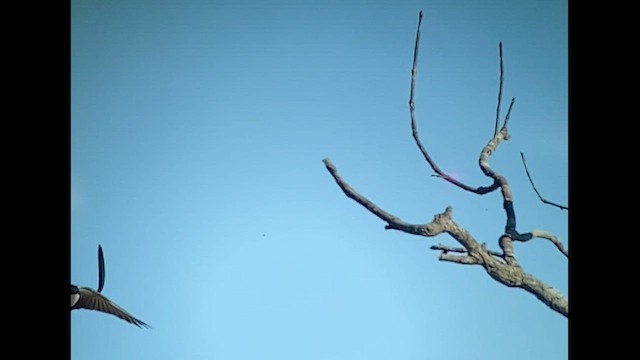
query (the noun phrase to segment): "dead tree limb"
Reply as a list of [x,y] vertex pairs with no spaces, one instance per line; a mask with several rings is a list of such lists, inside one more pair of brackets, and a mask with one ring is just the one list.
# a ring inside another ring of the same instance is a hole
[[494,137],[496,136],[499,127],[500,113],[502,97],[503,85],[504,72],[503,63],[502,48],[502,44],[500,41],[499,46],[500,68],[500,74],[499,85],[498,98],[496,112],[496,116],[494,132]]
[[533,181],[527,166],[525,158],[523,152],[520,152],[520,153],[525,170],[528,178],[535,192],[543,203],[557,207],[563,210],[568,210],[567,206],[557,204],[553,202],[549,201],[542,197],[540,193],[536,187]]
[[510,138],[507,126],[515,99],[512,99],[501,128],[498,131],[498,125],[503,82],[502,44],[500,44],[500,88],[498,96],[498,104],[496,126],[493,136],[480,153],[479,165],[482,172],[493,180],[492,185],[475,188],[464,184],[442,172],[428,153],[419,138],[415,116],[415,104],[414,99],[422,12],[420,12],[414,53],[409,104],[413,137],[419,149],[436,174],[440,177],[460,188],[479,195],[483,195],[500,188],[506,217],[505,232],[497,238],[502,253],[488,250],[485,243],[479,244],[468,231],[454,222],[452,218],[452,207],[448,206],[443,213],[435,215],[432,221],[426,224],[410,224],[387,212],[351,187],[339,174],[337,169],[328,157],[323,160],[327,169],[347,197],[355,201],[386,223],[385,229],[392,229],[419,236],[432,237],[445,233],[455,239],[463,248],[442,245],[432,246],[432,250],[441,251],[439,260],[468,265],[481,265],[493,279],[507,286],[520,288],[534,295],[541,301],[555,311],[568,318],[569,306],[564,296],[555,289],[523,271],[516,258],[513,247],[513,241],[525,242],[535,238],[543,238],[551,241],[568,258],[568,252],[553,234],[537,230],[522,234],[517,231],[516,216],[511,189],[506,178],[494,170],[489,163],[489,158],[496,150],[501,142]]
[[[492,278],[506,286],[521,288],[531,293],[554,310],[568,317],[568,302],[558,291],[524,272],[517,262],[511,261],[512,249],[503,249],[503,254],[488,251],[485,246],[478,243],[468,231],[455,223],[452,218],[452,209],[449,205],[442,214],[436,214],[431,222],[424,224],[410,224],[383,210],[370,200],[353,189],[338,173],[337,169],[330,159],[326,158],[323,161],[327,169],[346,196],[357,202],[376,216],[387,223],[384,229],[392,229],[419,236],[432,237],[445,233],[454,238],[465,249],[460,249],[445,247],[435,247],[441,252],[439,260],[468,265],[481,265]],[[465,255],[454,255],[447,253],[453,251],[467,254]],[[507,260],[497,259],[496,256]]]
[[448,175],[442,171],[431,157],[421,142],[418,131],[417,124],[415,118],[415,105],[414,101],[415,85],[417,73],[419,44],[420,36],[420,28],[423,16],[421,10],[419,14],[419,19],[414,50],[413,65],[411,73],[412,74],[410,96],[409,104],[410,110],[412,133],[414,139],[425,159],[430,165],[437,176],[442,178],[451,183],[467,191],[482,195],[495,191],[500,185],[494,181],[494,183],[488,186],[477,187],[477,188],[469,186]]
[[558,237],[548,232],[540,230],[533,230],[529,233],[532,235],[531,238],[524,240],[519,241],[525,242],[531,239],[535,238],[539,238],[548,240],[552,242],[558,249],[562,253],[568,258],[569,257],[569,253],[568,249],[565,249],[562,243]]

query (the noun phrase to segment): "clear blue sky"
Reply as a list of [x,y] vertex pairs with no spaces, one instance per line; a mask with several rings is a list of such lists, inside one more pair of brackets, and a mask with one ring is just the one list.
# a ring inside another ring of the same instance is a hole
[[[328,156],[350,184],[381,207],[408,222],[424,223],[451,205],[455,221],[494,250],[505,223],[500,194],[477,197],[434,177],[411,138],[408,102],[413,49],[419,10],[424,12],[416,102],[418,123],[423,141],[441,168],[476,186],[490,184],[477,167],[478,155],[493,133],[499,73],[498,42],[503,41],[505,66],[504,113],[511,97],[517,97],[510,122],[511,140],[502,144],[490,163],[511,182],[520,232],[538,229],[554,232],[568,246],[568,213],[541,203],[529,184],[518,154],[524,152],[537,185],[547,199],[568,204],[568,28],[567,1],[200,1],[108,1],[72,0],[71,55],[71,281],[78,284],[97,287],[97,246],[103,245],[107,274],[104,294],[153,327],[141,330],[116,318],[91,311],[74,311],[71,316],[71,353],[73,359],[242,359],[369,359],[429,359],[554,360],[568,357],[568,321],[522,290],[508,288],[492,280],[481,267],[439,262],[430,244],[457,245],[450,237],[423,238],[383,229],[385,224],[343,194],[321,162]],[[568,295],[568,262],[549,241],[539,240],[514,245],[523,268]]]

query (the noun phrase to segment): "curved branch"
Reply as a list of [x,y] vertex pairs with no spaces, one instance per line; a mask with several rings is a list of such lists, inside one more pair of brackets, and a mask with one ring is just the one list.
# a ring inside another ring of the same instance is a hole
[[[445,261],[468,265],[481,265],[490,276],[497,281],[509,287],[519,287],[531,293],[554,310],[568,317],[568,303],[561,294],[551,287],[525,273],[517,263],[508,259],[506,264],[495,258],[496,254],[487,250],[485,246],[479,244],[468,231],[456,224],[452,219],[452,207],[447,207],[444,213],[435,215],[433,221],[424,225],[409,224],[383,210],[355,190],[343,179],[339,175],[337,169],[327,157],[323,161],[326,167],[346,196],[357,202],[379,218],[388,223],[384,228],[399,230],[410,234],[431,237],[444,233],[448,234],[462,245],[467,254],[462,256],[442,253],[438,259]],[[511,237],[504,236],[509,242],[511,242]],[[506,250],[504,255],[508,255]]]
[[[493,179],[493,184],[487,187],[473,188],[461,183],[442,172],[431,158],[419,139],[415,116],[414,96],[422,11],[420,14],[414,52],[414,61],[412,70],[411,93],[409,102],[413,137],[422,154],[438,176],[463,189],[481,195],[500,188],[502,193],[503,205],[507,218],[504,235],[500,237],[499,244],[503,252],[502,254],[487,250],[485,243],[480,245],[469,232],[452,221],[452,207],[447,207],[444,213],[435,215],[433,221],[427,224],[419,225],[407,223],[380,208],[353,188],[339,176],[337,169],[327,157],[323,161],[326,167],[346,196],[357,202],[386,223],[385,229],[399,230],[411,234],[430,237],[446,233],[455,239],[464,248],[455,248],[442,245],[432,246],[431,249],[442,251],[439,260],[468,265],[481,265],[493,279],[509,287],[519,287],[532,294],[555,311],[567,317],[569,313],[568,302],[561,293],[530,275],[524,272],[516,260],[513,251],[513,241],[527,241],[535,237],[545,238],[553,242],[564,254],[568,255],[561,243],[555,236],[537,230],[524,234],[518,233],[516,229],[516,219],[511,190],[506,178],[492,170],[488,162],[489,158],[501,141],[509,139],[507,125],[515,99],[512,99],[502,127],[482,150],[479,161],[480,167],[484,174]],[[498,119],[502,90],[502,47],[500,43],[501,74],[497,116]],[[449,252],[461,253],[465,255],[454,255]]]
[[502,262],[495,258],[495,254],[488,251],[485,246],[480,245],[469,232],[455,223],[451,217],[452,211],[450,205],[443,213],[435,215],[430,223],[422,225],[409,224],[385,211],[355,190],[338,174],[338,170],[328,158],[323,160],[326,167],[346,196],[361,205],[383,221],[387,222],[386,229],[399,230],[410,234],[431,237],[444,233],[448,234],[464,247],[468,255],[440,254],[440,260],[469,265],[481,265],[493,279],[509,287],[519,287],[531,293],[554,310],[566,316],[569,314],[569,305],[562,295],[554,289],[524,272],[517,262],[513,261]]
[[497,189],[500,185],[495,182],[489,186],[484,186],[476,188],[467,185],[448,175],[442,171],[428,153],[426,149],[420,141],[415,116],[415,108],[414,97],[418,63],[418,55],[420,36],[420,28],[423,16],[421,11],[419,14],[419,19],[414,50],[413,66],[411,72],[412,78],[411,80],[409,106],[411,119],[412,135],[418,147],[426,161],[428,162],[433,170],[438,176],[455,185],[467,191],[482,195],[489,193]]
[[543,203],[557,207],[561,209],[562,210],[568,210],[567,206],[557,204],[553,202],[549,201],[542,197],[540,193],[536,187],[533,181],[527,166],[525,158],[523,152],[520,152],[520,153],[525,170],[528,178],[535,192]]
[[352,199],[364,207],[370,212],[388,224],[384,228],[398,230],[411,234],[423,236],[434,236],[444,231],[441,226],[428,224],[424,225],[409,224],[387,212],[382,209],[364,196],[360,194],[347,183],[338,173],[337,169],[330,159],[326,158],[322,161],[340,188],[342,189],[346,196]]
[[530,240],[534,238],[539,238],[548,240],[552,242],[558,249],[558,250],[568,258],[569,256],[569,250],[565,249],[560,239],[556,236],[548,232],[540,230],[533,230],[529,233],[523,234],[524,235],[528,235],[530,236],[525,236],[521,239],[513,239],[518,241],[525,242]]

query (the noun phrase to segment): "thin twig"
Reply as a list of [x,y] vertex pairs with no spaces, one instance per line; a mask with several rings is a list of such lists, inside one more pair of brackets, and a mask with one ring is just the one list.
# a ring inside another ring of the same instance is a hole
[[[444,253],[450,252],[461,253],[467,253],[469,252],[465,249],[461,247],[454,247],[448,246],[441,244],[437,244],[439,245],[433,245],[429,248],[432,250],[438,250],[443,252]],[[487,250],[487,251],[490,255],[495,256],[499,258],[503,258],[504,256],[503,254],[495,251]]]
[[[511,111],[515,101],[515,96],[511,101],[506,115],[505,118],[504,125],[503,123],[503,128],[506,128],[508,121],[510,117]],[[508,141],[508,138],[507,139]]]
[[410,99],[409,103],[411,112],[413,115],[414,107],[414,103],[413,98],[414,100],[415,84],[415,79],[417,74],[418,54],[419,49],[420,31],[421,24],[423,16],[422,10],[419,13],[419,19],[416,36],[416,39],[414,47],[414,55],[412,71],[412,79],[410,89]]
[[499,126],[499,122],[501,103],[502,99],[503,83],[503,71],[504,73],[503,65],[503,61],[502,42],[500,42],[499,45],[500,68],[499,86],[498,99],[496,113],[496,117],[494,133],[494,137],[497,135]]
[[529,180],[535,192],[543,203],[557,207],[561,209],[562,210],[568,210],[567,206],[560,205],[553,202],[549,201],[542,197],[535,185],[529,172],[523,152],[520,152],[520,153],[525,170]]

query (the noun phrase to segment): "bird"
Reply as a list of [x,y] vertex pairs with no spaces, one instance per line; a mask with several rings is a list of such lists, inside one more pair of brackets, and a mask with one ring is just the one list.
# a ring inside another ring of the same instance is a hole
[[100,293],[103,289],[106,274],[105,269],[103,251],[101,245],[98,245],[99,281],[97,291],[88,287],[71,284],[71,310],[81,309],[85,309],[98,311],[116,316],[125,321],[138,327],[142,327],[151,328],[148,324],[138,319]]

